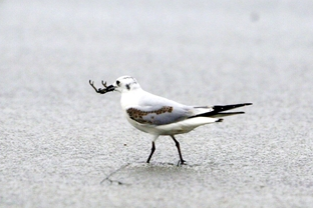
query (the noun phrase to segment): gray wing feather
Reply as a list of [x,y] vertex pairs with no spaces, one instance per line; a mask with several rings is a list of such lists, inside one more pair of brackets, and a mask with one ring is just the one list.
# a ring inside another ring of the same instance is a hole
[[190,117],[190,109],[193,107],[183,105],[174,101],[148,93],[142,97],[142,98],[137,106],[133,106],[129,107],[126,111],[129,117],[134,120],[140,123],[147,124],[158,125],[162,125],[176,122],[184,119]]
[[184,119],[188,117],[188,108],[181,108],[173,106],[159,106],[157,109],[154,105],[154,107],[144,106],[135,106],[127,109],[126,111],[129,117],[134,120],[138,122],[143,124],[162,125],[177,122]]

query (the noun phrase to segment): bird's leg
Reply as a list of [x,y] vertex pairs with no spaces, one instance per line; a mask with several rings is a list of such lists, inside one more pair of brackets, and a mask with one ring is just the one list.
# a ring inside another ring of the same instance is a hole
[[171,137],[174,141],[177,148],[180,159],[180,164],[182,165],[187,161],[183,160],[182,154],[180,149],[180,145],[178,141],[177,141],[173,135],[171,135]]
[[152,141],[152,145],[151,152],[147,160],[147,163],[149,163],[151,158],[152,158],[152,156],[156,148],[155,147],[155,143],[156,142]]
[[97,89],[94,85],[94,82],[90,80],[89,79],[89,83],[97,93],[104,94],[111,91],[114,91],[115,87],[113,85],[107,86],[105,81],[104,83],[102,80],[102,85],[106,88],[100,89],[102,88]]

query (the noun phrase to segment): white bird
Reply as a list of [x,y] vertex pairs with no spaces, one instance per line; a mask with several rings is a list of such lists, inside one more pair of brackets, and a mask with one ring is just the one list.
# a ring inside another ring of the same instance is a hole
[[222,121],[221,117],[239,114],[243,114],[245,112],[223,112],[228,110],[248,105],[252,105],[252,103],[247,103],[228,105],[202,106],[190,106],[181,104],[176,102],[150,93],[143,90],[135,78],[128,76],[122,76],[117,79],[113,85],[107,86],[102,80],[102,83],[105,88],[96,89],[93,82],[89,80],[90,85],[94,88],[97,93],[103,94],[112,91],[117,91],[121,93],[121,106],[129,123],[136,128],[142,131],[153,135],[151,152],[146,162],[149,163],[155,150],[155,142],[160,135],[169,135],[174,141],[177,148],[180,160],[180,164],[185,164],[181,152],[179,142],[176,140],[174,135],[186,133],[202,125],[218,122]]

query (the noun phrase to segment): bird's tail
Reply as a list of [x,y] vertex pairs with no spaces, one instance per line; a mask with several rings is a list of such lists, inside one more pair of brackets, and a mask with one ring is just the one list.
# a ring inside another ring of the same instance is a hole
[[[191,118],[196,117],[211,117],[215,118],[228,116],[240,114],[244,114],[244,112],[222,112],[225,111],[230,110],[235,108],[244,107],[242,106],[252,105],[252,103],[244,103],[240,104],[224,105],[218,105],[211,107],[211,111],[203,113],[198,114],[191,117]],[[200,108],[202,107],[197,107]]]
[[228,112],[224,113],[218,113],[214,115],[210,116],[210,117],[217,118],[229,116],[240,114],[244,114],[246,112]]
[[252,105],[252,103],[243,103],[241,104],[224,105],[218,105],[211,107],[213,108],[213,112],[220,112],[230,110],[236,108],[245,106],[250,105]]

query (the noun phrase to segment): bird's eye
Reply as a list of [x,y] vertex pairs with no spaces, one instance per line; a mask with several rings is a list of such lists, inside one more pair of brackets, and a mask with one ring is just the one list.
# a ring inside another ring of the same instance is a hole
[[116,81],[116,83],[119,87],[120,84],[120,81]]

